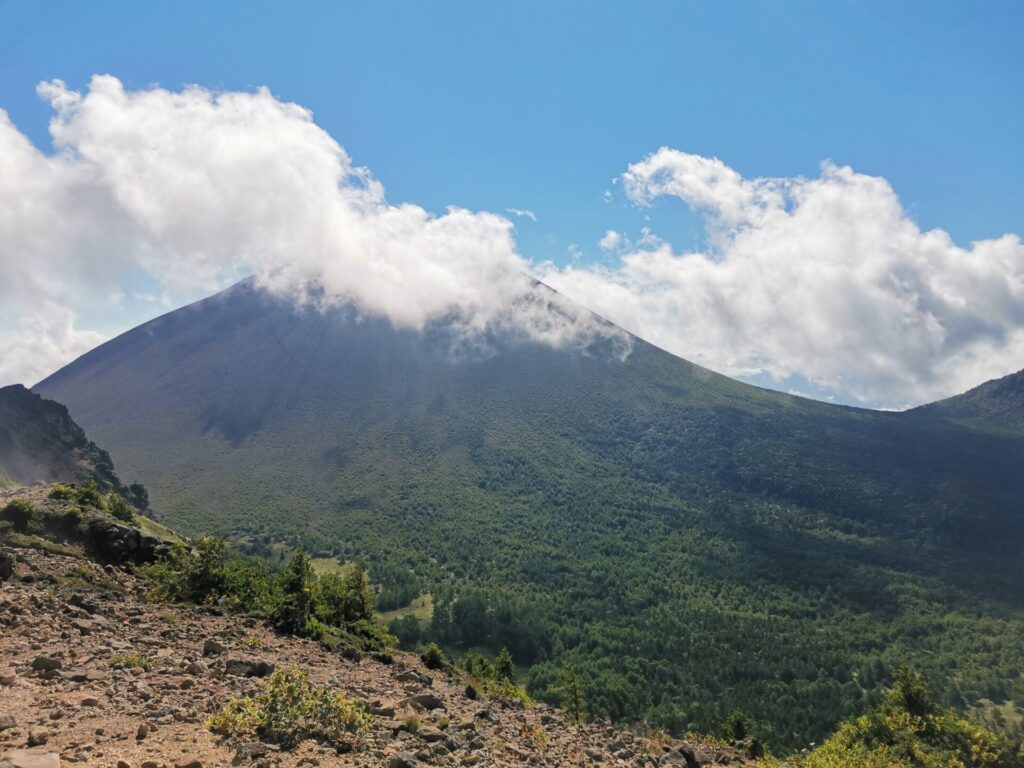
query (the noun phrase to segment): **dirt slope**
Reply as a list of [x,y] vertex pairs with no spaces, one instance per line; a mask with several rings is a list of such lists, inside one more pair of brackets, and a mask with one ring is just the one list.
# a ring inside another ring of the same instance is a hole
[[[34,550],[8,548],[0,557],[16,555],[16,573],[0,583],[0,765],[38,766],[80,763],[125,768],[201,767],[236,765],[277,766],[434,766],[601,765],[630,766],[748,764],[737,750],[678,743],[658,744],[598,723],[576,730],[559,710],[488,697],[467,698],[464,684],[444,673],[428,671],[415,657],[397,653],[392,664],[342,658],[307,640],[276,635],[264,622],[193,607],[163,606],[147,601],[143,585],[127,571],[81,559]],[[370,733],[339,746],[307,741],[288,751],[262,744],[225,741],[208,730],[206,719],[232,698],[254,693],[260,684],[259,661],[278,669],[291,667],[306,671],[314,683],[342,690],[363,703],[375,716]],[[117,662],[144,657],[151,666],[118,668]]]

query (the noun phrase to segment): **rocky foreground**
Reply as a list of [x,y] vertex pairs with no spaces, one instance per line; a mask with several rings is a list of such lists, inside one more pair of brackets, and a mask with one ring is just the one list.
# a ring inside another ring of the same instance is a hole
[[[125,768],[202,768],[231,765],[290,766],[513,766],[518,765],[699,766],[751,764],[752,760],[739,749],[650,739],[594,722],[579,729],[558,709],[487,696],[468,697],[465,683],[447,673],[426,670],[415,656],[396,653],[391,664],[367,658],[346,659],[304,639],[279,636],[262,620],[220,614],[214,609],[158,605],[147,600],[145,586],[127,571],[77,558],[18,548],[0,553],[0,561],[15,555],[17,563],[9,579],[0,574],[0,768],[48,768],[75,763]],[[206,720],[232,698],[254,694],[262,677],[287,666],[307,672],[312,682],[347,692],[375,716],[370,732],[341,745],[304,741],[288,751],[269,744],[225,740],[210,731]],[[756,753],[756,744],[738,745]]]

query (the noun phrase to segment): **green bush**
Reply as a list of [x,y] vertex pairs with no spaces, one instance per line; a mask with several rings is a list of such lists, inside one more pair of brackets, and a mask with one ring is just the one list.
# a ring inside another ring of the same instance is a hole
[[274,624],[279,630],[292,634],[302,635],[310,633],[310,626],[312,595],[312,585],[315,578],[308,556],[303,550],[298,550],[291,558],[285,570],[281,583],[282,596],[271,617]]
[[316,578],[313,598],[315,615],[321,621],[332,626],[342,626],[364,620],[373,620],[375,613],[373,597],[366,572],[359,565],[349,565],[342,573],[328,572]]
[[108,512],[117,519],[129,523],[136,523],[136,518],[135,513],[132,507],[119,495],[112,490],[107,497],[106,503]]
[[435,643],[432,642],[422,652],[420,657],[425,666],[429,669],[438,670],[450,668],[451,664],[443,650]]
[[290,747],[305,739],[316,739],[332,745],[343,743],[350,737],[367,731],[374,719],[353,700],[339,692],[316,687],[310,682],[306,673],[291,668],[276,672],[262,684],[258,695],[231,700],[218,714],[210,718],[208,726],[214,733],[235,738],[253,738]]
[[37,511],[36,507],[29,501],[23,498],[16,498],[9,502],[0,512],[0,518],[10,521],[18,532],[24,532],[28,530],[29,525]]
[[78,496],[78,492],[77,488],[61,483],[55,484],[48,495],[49,498],[57,500],[77,500]]
[[494,664],[494,672],[496,677],[511,683],[515,683],[515,667],[511,655],[506,647],[503,647],[496,658]]
[[78,501],[80,504],[102,510],[107,508],[106,500],[98,488],[95,480],[91,479],[78,490]]
[[798,761],[799,768],[1019,768],[1024,764],[1024,757],[1009,740],[959,718],[951,711],[936,705],[922,675],[903,669],[897,675],[893,687],[886,692],[880,708],[840,727],[839,731],[820,746]]

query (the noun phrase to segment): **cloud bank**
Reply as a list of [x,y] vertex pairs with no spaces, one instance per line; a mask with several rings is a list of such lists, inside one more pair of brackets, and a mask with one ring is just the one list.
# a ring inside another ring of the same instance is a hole
[[825,162],[818,178],[746,179],[721,161],[664,148],[628,168],[621,178],[628,199],[642,207],[666,196],[678,198],[703,217],[708,245],[702,252],[678,252],[646,231],[638,244],[627,243],[615,232],[607,232],[600,247],[625,249],[617,266],[547,267],[540,276],[552,286],[665,349],[736,377],[766,375],[779,382],[796,375],[849,399],[880,406],[901,407],[952,395],[983,381],[1024,367],[1024,246],[1016,234],[959,247],[942,229],[923,232],[907,216],[889,182]]
[[[646,227],[633,239],[619,228],[600,237],[603,264],[537,265],[517,252],[512,221],[503,216],[453,207],[437,216],[414,204],[390,204],[381,185],[298,105],[281,102],[268,91],[219,93],[200,88],[126,90],[116,78],[97,75],[82,94],[57,81],[39,85],[38,93],[52,105],[53,153],[40,152],[0,111],[0,382],[35,382],[104,339],[156,313],[215,291],[252,272],[272,291],[321,304],[353,303],[363,312],[386,316],[399,327],[418,329],[442,317],[470,339],[496,329],[560,347],[615,333],[529,279],[533,275],[611,320],[670,351],[737,377],[805,378],[827,392],[871,405],[902,406],[942,397],[1024,366],[1024,247],[1015,234],[960,247],[942,230],[919,231],[886,181],[826,163],[818,178],[747,179],[717,159],[664,149],[627,168],[617,186],[641,209],[666,197],[678,198],[704,218],[707,248],[681,253]],[[510,215],[535,219],[529,210],[509,208]],[[629,341],[621,335],[614,339],[625,355]]]
[[[265,88],[252,93],[216,93],[194,86],[177,93],[158,88],[128,92],[114,76],[95,76],[83,96],[58,81],[40,84],[38,92],[55,110],[50,125],[55,154],[43,155],[0,112],[0,345],[9,350],[0,361],[0,380],[33,382],[102,340],[100,334],[76,328],[76,315],[105,313],[142,285],[154,289],[168,307],[219,289],[251,272],[273,291],[328,304],[354,303],[362,312],[388,316],[398,327],[418,329],[442,316],[470,335],[498,326],[555,345],[578,342],[599,328],[585,312],[554,296],[531,302],[528,295],[538,290],[515,248],[512,223],[504,217],[452,207],[438,217],[412,204],[391,205],[369,170],[355,166],[343,148],[300,106],[279,101]],[[564,304],[548,316],[538,316],[537,305]]]

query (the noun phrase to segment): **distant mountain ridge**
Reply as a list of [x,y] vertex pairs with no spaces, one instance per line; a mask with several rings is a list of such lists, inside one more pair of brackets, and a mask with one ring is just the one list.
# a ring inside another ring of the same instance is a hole
[[1024,657],[1024,471],[1024,436],[982,421],[966,425],[936,409],[885,413],[831,405],[753,387],[721,376],[636,339],[625,360],[600,347],[560,349],[494,334],[482,339],[483,351],[452,356],[452,330],[439,322],[416,334],[345,307],[324,312],[300,308],[245,283],[145,324],[91,351],[36,386],[36,391],[60,401],[133,477],[143,478],[168,522],[187,533],[217,532],[247,550],[271,555],[301,543],[318,556],[365,562],[391,608],[429,595],[434,621],[408,628],[454,647],[508,647],[521,664],[532,665],[528,685],[536,696],[554,698],[559,664],[572,663],[585,678],[594,714],[642,719],[678,730],[713,730],[737,706],[758,721],[770,745],[795,746],[828,733],[834,723],[868,706],[901,663],[912,663],[942,682],[946,702],[1024,700],[1024,681],[1012,660]]
[[912,412],[932,416],[939,416],[998,431],[1012,431],[1024,434],[1024,370],[986,382],[962,394],[917,408]]

